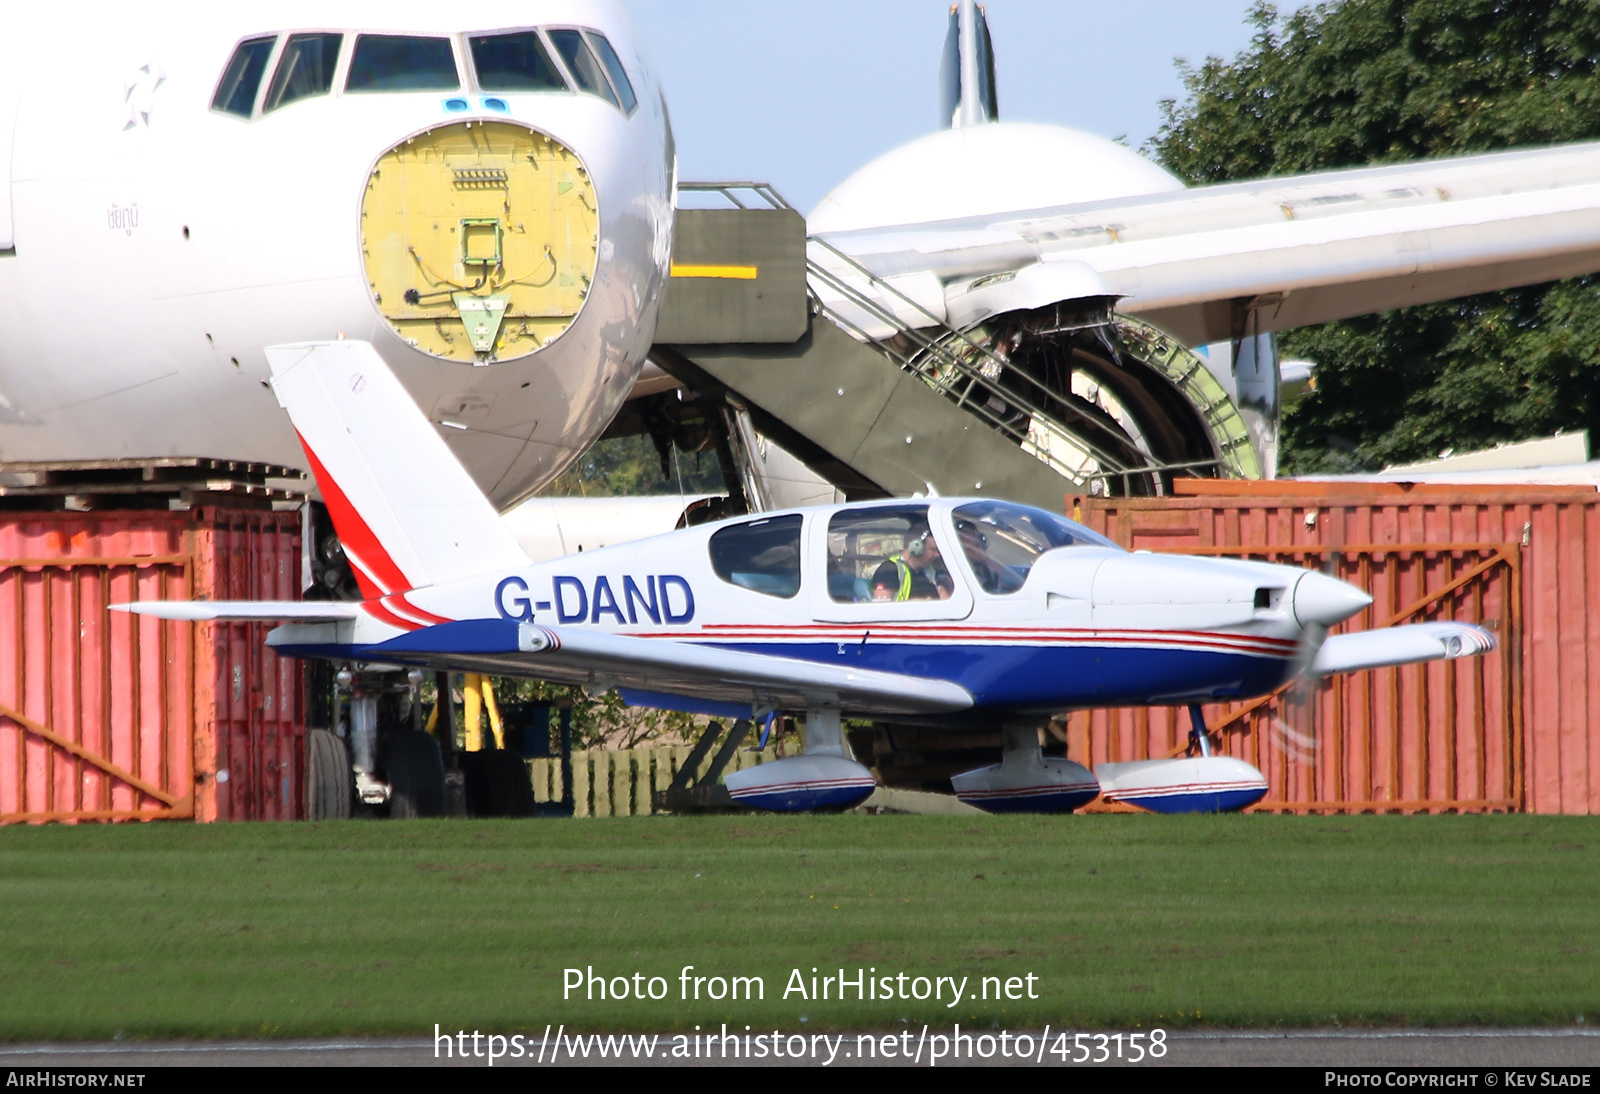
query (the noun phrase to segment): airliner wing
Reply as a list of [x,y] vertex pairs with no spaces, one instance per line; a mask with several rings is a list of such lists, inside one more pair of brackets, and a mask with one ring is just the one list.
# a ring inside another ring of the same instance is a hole
[[[1140,197],[934,223],[818,234],[810,246],[811,260],[918,326],[905,298],[959,328],[1001,312],[1094,295],[1120,296],[1118,310],[1146,319],[1192,345],[1600,271],[1600,142],[1564,146],[1201,187]],[[828,303],[849,312],[837,291],[813,278],[813,289]],[[866,268],[879,282],[863,279],[850,263]]]
[[616,635],[496,619],[450,622],[420,629],[362,650],[372,660],[542,679],[554,682],[616,686],[727,703],[764,703],[798,710],[833,701],[846,709],[886,714],[922,714],[956,712],[973,706],[973,697],[963,687],[944,681],[729,650],[689,642]]
[[1497,641],[1487,629],[1471,624],[1446,622],[1407,625],[1329,637],[1321,646],[1312,664],[1312,673],[1326,674],[1477,655],[1496,649]]

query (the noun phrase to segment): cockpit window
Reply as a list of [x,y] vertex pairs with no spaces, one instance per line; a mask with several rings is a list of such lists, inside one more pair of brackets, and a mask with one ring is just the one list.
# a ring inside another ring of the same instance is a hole
[[362,34],[357,38],[350,65],[345,91],[354,92],[452,91],[461,88],[452,46],[448,38]]
[[500,92],[566,90],[567,86],[536,31],[521,32],[471,37],[469,41],[479,86],[484,90]]
[[265,69],[276,40],[275,36],[246,40],[239,44],[230,59],[211,103],[213,109],[248,118],[251,114]]
[[302,99],[326,94],[330,92],[343,35],[336,33],[310,33],[291,35],[283,51],[265,99],[263,111],[268,112]]
[[1051,549],[1069,546],[1095,546],[1121,549],[1112,541],[1074,522],[1039,509],[1005,502],[984,501],[961,506],[953,511],[957,540],[981,587],[990,594],[1008,594],[1021,588],[1038,556]]
[[748,522],[721,529],[711,536],[709,548],[714,572],[723,580],[737,586],[775,597],[793,598],[800,588],[800,549],[802,516],[788,515]]
[[607,80],[597,59],[578,30],[564,29],[549,31],[550,39],[582,91],[603,97],[617,106],[618,101]]
[[620,60],[608,40],[602,35],[591,30],[588,34],[589,43],[594,48],[611,80],[612,85],[620,98],[624,112],[631,114],[637,103],[636,96]]

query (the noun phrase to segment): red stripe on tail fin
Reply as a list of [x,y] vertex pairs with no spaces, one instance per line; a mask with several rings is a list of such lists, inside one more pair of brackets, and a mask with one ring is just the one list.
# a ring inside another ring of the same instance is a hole
[[[358,557],[363,565],[353,567],[364,597],[372,599],[410,590],[413,584],[402,572],[328,472],[305,439],[297,430],[297,435],[308,458],[328,509],[342,543]],[[371,571],[363,575],[363,566]]]

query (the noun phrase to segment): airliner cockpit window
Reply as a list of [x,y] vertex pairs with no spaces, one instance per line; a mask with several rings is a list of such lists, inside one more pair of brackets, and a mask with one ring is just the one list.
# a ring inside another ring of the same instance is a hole
[[336,33],[309,33],[291,35],[281,55],[263,106],[263,112],[268,112],[302,99],[328,94],[331,90],[343,35]]
[[448,38],[362,34],[356,40],[345,89],[349,92],[452,91],[460,88],[452,44]]
[[608,40],[602,35],[596,32],[590,31],[588,37],[611,79],[612,85],[621,99],[624,112],[631,114],[637,103],[636,96],[620,60]]
[[211,103],[212,109],[248,118],[252,113],[257,95],[276,37],[270,36],[245,41],[239,44],[231,57]]
[[763,594],[784,598],[794,598],[800,587],[800,544],[803,518],[797,514],[756,520],[721,529],[711,536],[709,547],[714,572],[723,580],[731,584]]
[[1039,509],[1005,502],[983,501],[957,507],[952,514],[958,543],[981,587],[990,594],[1008,594],[1021,588],[1038,556],[1051,549],[1069,546],[1098,546],[1121,550],[1114,542],[1074,522]]
[[470,37],[469,41],[479,86],[486,91],[499,92],[567,90],[567,84],[555,66],[538,34],[532,31]]
[[549,37],[582,91],[603,97],[617,106],[618,101],[608,82],[599,62],[579,31],[565,29],[549,31]]

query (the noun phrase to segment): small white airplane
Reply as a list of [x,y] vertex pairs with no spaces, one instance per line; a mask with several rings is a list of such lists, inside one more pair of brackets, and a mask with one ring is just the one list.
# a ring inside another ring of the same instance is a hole
[[671,253],[675,156],[663,98],[624,12],[609,0],[545,0],[511,15],[394,0],[296,0],[268,5],[142,5],[137,12],[93,0],[63,30],[61,13],[36,4],[7,7],[0,36],[0,461],[43,461],[194,456],[305,468],[300,448],[272,401],[264,346],[344,335],[373,343],[492,501],[501,509],[532,493],[590,445],[628,396],[650,347]]
[[[989,811],[1073,810],[1099,794],[1162,811],[1239,809],[1261,798],[1268,784],[1250,764],[1211,752],[1203,731],[1194,733],[1194,756],[1087,768],[1040,752],[1037,728],[1068,709],[1125,704],[1188,704],[1267,693],[1302,668],[1324,673],[1479,654],[1495,647],[1491,634],[1471,624],[1433,623],[1327,637],[1327,630],[1372,602],[1362,591],[1314,571],[1250,562],[1131,553],[1064,517],[1001,500],[940,498],[832,505],[731,519],[537,564],[533,564],[372,345],[349,340],[267,348],[275,390],[301,440],[366,598],[361,602],[141,602],[125,608],[167,619],[284,621],[267,639],[277,653],[371,667],[429,667],[618,688],[634,703],[760,720],[777,711],[805,712],[805,753],[727,776],[734,800],[773,811],[841,807],[859,802],[874,788],[872,772],[846,755],[840,718],[854,716],[1006,731],[1002,761],[953,779],[958,796]],[[352,718],[357,785],[376,779],[375,720]]]

